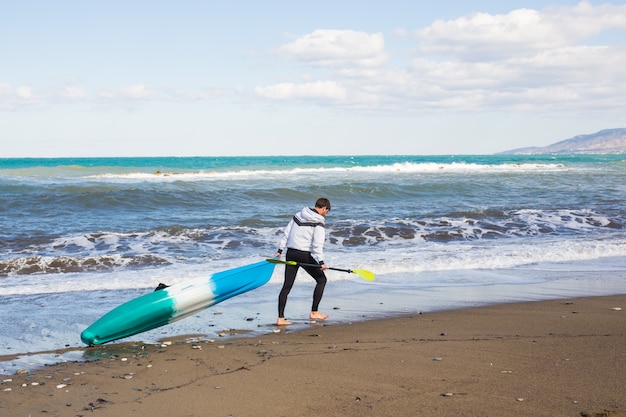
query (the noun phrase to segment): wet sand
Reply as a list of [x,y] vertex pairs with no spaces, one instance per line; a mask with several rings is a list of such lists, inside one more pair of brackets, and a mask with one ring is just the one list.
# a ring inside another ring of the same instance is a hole
[[258,416],[548,416],[626,417],[626,310],[626,295],[509,304],[421,314],[348,324],[312,323],[301,329],[282,328],[261,336],[226,335],[214,340],[183,338],[159,345],[121,343],[86,349],[87,362],[54,364],[35,371],[0,377],[0,416],[120,416],[143,415],[154,417]]

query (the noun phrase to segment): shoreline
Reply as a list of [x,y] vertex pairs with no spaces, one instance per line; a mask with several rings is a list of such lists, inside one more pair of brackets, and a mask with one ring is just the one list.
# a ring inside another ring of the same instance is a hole
[[[422,272],[410,279],[397,276],[387,276],[373,282],[365,282],[359,279],[330,280],[321,310],[331,314],[332,324],[391,317],[420,312],[430,312],[503,303],[620,294],[626,294],[626,256],[617,258],[603,259],[569,265],[559,264],[489,271]],[[8,317],[0,335],[1,342],[0,357],[23,355],[23,359],[9,362],[0,362],[0,374],[10,373],[14,367],[32,367],[50,363],[50,357],[34,358],[33,353],[53,351],[62,347],[85,348],[78,335],[92,323],[122,302],[152,291],[152,287],[131,291],[99,291],[84,293],[37,294],[8,297],[0,312]],[[276,281],[252,291],[224,301],[216,306],[165,326],[131,337],[126,340],[150,343],[175,335],[200,334],[216,338],[220,332],[236,329],[257,333],[267,332],[270,325],[274,324],[276,315],[276,298],[282,282],[277,275]],[[309,316],[311,292],[310,284],[302,279],[292,290],[287,313],[288,318],[299,320]],[[75,317],[75,311],[81,311],[80,317]],[[124,279],[135,279],[133,275]]]
[[354,416],[474,415],[489,416],[626,416],[623,376],[626,372],[626,311],[626,294],[618,295],[499,304],[336,324],[315,323],[292,330],[287,327],[268,334],[227,336],[214,340],[183,337],[169,339],[160,345],[131,342],[85,348],[85,361],[59,363],[16,375],[2,376],[0,410],[11,415],[52,416],[81,415],[92,412],[105,417],[138,413],[156,416],[306,416],[331,415]]

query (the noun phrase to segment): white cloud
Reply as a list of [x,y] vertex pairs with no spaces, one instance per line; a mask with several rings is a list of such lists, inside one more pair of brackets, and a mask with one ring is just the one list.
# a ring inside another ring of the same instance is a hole
[[0,83],[0,110],[11,111],[24,108],[32,108],[41,104],[42,100],[42,97],[36,93],[34,88],[30,86],[23,86],[13,87],[7,83]]
[[217,98],[228,95],[232,90],[221,88],[213,88],[211,89],[206,89],[195,91],[189,91],[178,89],[169,92],[170,96],[176,99],[183,100],[196,101],[216,99]]
[[137,84],[139,85],[134,85],[122,87],[118,89],[104,91],[99,94],[101,98],[110,99],[119,99],[142,100],[146,100],[151,99],[156,97],[157,95],[156,91],[153,90],[142,84]]
[[626,45],[617,45],[615,46],[573,46],[543,51],[534,55],[513,59],[508,62],[509,67],[518,67],[528,76],[533,75],[536,80],[551,84],[590,85],[608,82],[615,83],[617,88],[626,81],[626,73],[623,69],[626,65]]
[[418,31],[418,36],[421,40],[420,49],[424,54],[447,54],[465,59],[476,60],[519,54],[532,50],[560,46],[567,44],[567,39],[551,24],[545,21],[542,15],[537,10],[519,9],[505,15],[493,15],[485,13],[475,13],[469,16],[450,21],[437,20],[430,26]]
[[345,100],[347,93],[345,88],[332,81],[319,81],[299,84],[289,83],[281,83],[264,87],[256,87],[254,91],[259,96],[266,98],[281,100],[306,99],[321,100]]
[[23,100],[30,101],[36,100],[36,97],[32,87],[26,86],[19,86],[15,91],[18,98]]
[[[393,66],[389,60],[383,37],[380,33],[368,34],[363,32],[320,30],[301,36],[280,49],[282,54],[328,71],[319,75],[327,80],[326,85],[341,86],[340,95],[327,94],[342,97],[335,105],[382,111],[421,111],[440,110],[481,111],[485,110],[540,111],[547,109],[616,110],[614,103],[621,103],[626,91],[626,44],[597,45],[599,38],[589,39],[609,30],[626,30],[626,5],[616,6],[610,5],[594,6],[583,2],[573,7],[552,7],[542,10],[518,9],[506,14],[475,13],[448,21],[439,20],[418,31],[416,48],[412,50],[413,58],[408,67]],[[256,93],[264,97],[283,100],[296,99],[318,99],[321,94],[304,93],[313,83],[309,78],[308,83],[299,85],[286,83],[256,88]],[[378,65],[363,65],[365,58]]]
[[294,41],[279,48],[279,53],[296,59],[309,62],[315,65],[326,66],[342,66],[347,65],[370,66],[376,66],[384,64],[387,60],[387,56],[384,50],[384,36],[380,33],[371,34],[350,30],[315,30],[314,32],[301,36]]
[[144,102],[153,101],[201,101],[218,99],[234,92],[234,89],[218,88],[204,88],[189,91],[172,88],[155,88],[149,87],[144,84],[138,84],[103,90],[90,94],[84,88],[77,86],[68,86],[52,89],[50,93],[42,95],[36,93],[33,87],[27,86],[12,87],[9,83],[0,83],[0,110],[11,111],[22,109],[31,109],[38,105],[43,105],[53,103],[57,104],[70,102],[75,103],[93,103],[98,101],[116,105],[118,103],[132,103],[136,105]]
[[409,34],[409,33],[406,29],[402,28],[397,28],[392,31],[392,35],[397,37],[404,38],[408,36]]
[[594,46],[584,43],[591,37],[612,29],[626,29],[626,6],[605,5],[594,7],[585,2],[573,7],[548,8],[542,11],[522,9],[503,15],[475,14],[446,22],[438,21],[419,32],[422,55],[414,60],[411,67],[414,76],[441,88],[444,106],[450,94],[466,101],[468,109],[501,109],[535,111],[553,109],[615,110],[615,99],[626,94],[626,76],[622,70],[626,65],[626,44]]
[[187,90],[172,88],[157,88],[149,87],[143,84],[137,84],[114,89],[101,91],[98,96],[104,99],[110,100],[143,101],[166,100],[200,101],[218,98],[227,94],[233,90],[222,88],[203,88],[196,90]]
[[475,13],[450,21],[437,20],[432,25],[417,31],[421,51],[426,54],[446,54],[467,60],[500,59],[549,49],[576,45],[593,35],[612,29],[626,29],[626,6],[618,6],[606,5],[595,7],[583,2],[574,7],[549,8],[542,11],[527,9],[518,9],[506,14]]
[[73,100],[85,99],[87,97],[87,93],[82,88],[73,86],[69,86],[64,88],[63,88],[60,94],[63,98],[65,98]]

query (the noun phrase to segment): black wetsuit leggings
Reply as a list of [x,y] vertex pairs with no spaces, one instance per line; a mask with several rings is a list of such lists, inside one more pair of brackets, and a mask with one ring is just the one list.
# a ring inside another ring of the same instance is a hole
[[[284,318],[284,312],[288,296],[293,286],[300,265],[286,265],[284,283],[279,295],[278,304],[278,314],[280,318]],[[324,272],[320,267],[301,266],[309,275],[315,279],[316,283],[313,295],[312,311],[318,311],[318,307],[323,295],[327,279]],[[309,252],[292,249],[287,249],[286,256],[286,261],[295,261],[301,263],[318,264]]]

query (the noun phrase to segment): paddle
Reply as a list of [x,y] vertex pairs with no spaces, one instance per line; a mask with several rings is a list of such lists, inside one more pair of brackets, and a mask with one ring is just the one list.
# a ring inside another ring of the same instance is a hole
[[[375,274],[370,271],[362,269],[357,269],[353,270],[349,269],[342,269],[338,268],[328,267],[327,269],[357,274],[363,279],[369,281],[373,281],[375,278]],[[275,264],[296,265],[314,267],[321,267],[321,265],[317,264],[300,263],[293,261],[285,261],[275,258],[269,258],[265,260]]]

